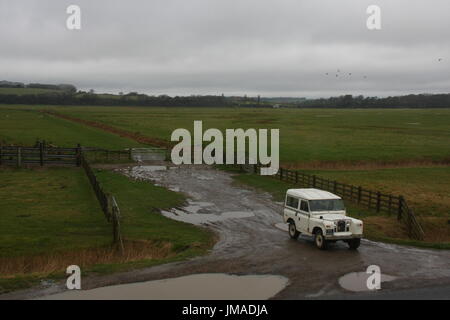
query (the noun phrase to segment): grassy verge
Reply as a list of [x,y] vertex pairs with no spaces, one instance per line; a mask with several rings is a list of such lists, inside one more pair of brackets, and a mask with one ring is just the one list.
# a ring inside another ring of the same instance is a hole
[[166,209],[179,206],[183,204],[186,198],[183,195],[152,184],[147,181],[142,181],[132,180],[120,174],[107,170],[96,169],[96,174],[99,179],[107,191],[111,192],[115,196],[121,211],[122,221],[122,232],[125,239],[130,240],[137,240],[148,241],[154,243],[169,243],[171,253],[184,258],[206,253],[211,247],[214,241],[214,234],[207,229],[186,223],[173,220],[165,217],[159,213],[159,209]]
[[[413,246],[440,249],[450,249],[450,242],[417,241],[408,239],[406,229],[402,222],[397,221],[396,217],[385,214],[378,214],[365,208],[360,207],[352,203],[347,201],[346,208],[349,216],[364,220],[364,234],[366,238],[371,240]],[[237,170],[228,168],[226,170],[236,173],[233,177],[236,182],[250,186],[256,189],[270,193],[275,201],[284,201],[284,198],[286,190],[294,187],[293,185],[273,178],[251,174],[241,173]]]
[[111,246],[112,234],[111,225],[107,223],[100,209],[94,194],[82,170],[75,168],[48,168],[46,169],[1,169],[0,194],[1,209],[0,214],[0,293],[36,285],[43,279],[57,280],[65,277],[65,269],[68,265],[75,264],[81,267],[84,275],[96,273],[108,273],[127,270],[185,259],[208,252],[215,240],[214,234],[205,229],[166,218],[159,213],[159,208],[168,208],[181,205],[185,200],[183,195],[152,185],[151,183],[131,180],[119,174],[104,170],[97,170],[98,176],[106,189],[115,195],[121,209],[122,221],[122,230],[125,241],[125,250],[123,255]]

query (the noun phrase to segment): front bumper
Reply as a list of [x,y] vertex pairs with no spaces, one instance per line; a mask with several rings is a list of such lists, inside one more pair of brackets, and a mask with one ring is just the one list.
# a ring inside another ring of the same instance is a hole
[[323,237],[327,240],[347,240],[357,238],[362,238],[363,235],[361,234],[354,234],[350,232],[338,232],[331,234],[327,234]]

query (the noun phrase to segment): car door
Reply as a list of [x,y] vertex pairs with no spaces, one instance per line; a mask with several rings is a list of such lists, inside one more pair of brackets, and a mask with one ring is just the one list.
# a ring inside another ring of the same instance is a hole
[[309,233],[309,224],[310,216],[309,205],[307,200],[301,199],[299,207],[299,209],[297,217],[299,225],[298,227],[300,232],[305,233]]
[[299,227],[298,226],[297,217],[299,205],[299,199],[288,195],[286,198],[285,209],[284,208],[286,216],[293,218],[294,221],[298,230]]

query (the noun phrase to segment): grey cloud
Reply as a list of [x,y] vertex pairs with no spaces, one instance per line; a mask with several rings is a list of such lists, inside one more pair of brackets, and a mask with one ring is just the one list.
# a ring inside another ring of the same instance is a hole
[[[369,95],[383,95],[426,92],[447,92],[450,84],[450,20],[446,16],[450,10],[450,3],[446,0],[425,1],[421,0],[316,0],[206,0],[98,1],[76,0],[68,1],[34,0],[14,1],[0,0],[0,78],[19,81],[69,82],[85,89],[91,88],[111,92],[137,90],[151,94],[205,94],[209,93],[305,96],[323,96],[349,93]],[[379,31],[368,31],[365,26],[367,6],[371,4],[378,4],[382,9],[383,30]],[[70,31],[65,28],[66,9],[69,4],[78,4],[82,10],[82,31]],[[338,78],[334,77],[338,68],[342,71]]]

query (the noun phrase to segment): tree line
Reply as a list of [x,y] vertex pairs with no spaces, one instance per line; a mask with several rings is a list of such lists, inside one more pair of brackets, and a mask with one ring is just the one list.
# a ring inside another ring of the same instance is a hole
[[166,95],[154,96],[150,96],[141,94],[133,95],[102,95],[89,92],[73,94],[66,92],[48,92],[50,93],[30,94],[0,94],[0,103],[7,104],[24,104],[69,105],[111,106],[161,106],[174,107],[178,106],[197,107],[223,107],[230,106],[233,104],[223,96],[215,96],[211,95],[203,96],[179,96],[171,97]]
[[[70,105],[115,106],[131,106],[204,107],[236,107],[259,108],[273,108],[274,101],[279,102],[280,97],[273,101],[267,98],[258,97],[236,96],[227,97],[223,95],[206,95],[174,96],[162,95],[154,96],[133,92],[126,94],[96,94],[92,89],[88,92],[77,90],[75,86],[68,84],[60,84],[56,85],[33,83],[27,85],[15,82],[0,81],[0,87],[12,88],[24,88],[23,93],[0,93],[0,103],[7,104],[25,104]],[[279,107],[302,108],[450,108],[450,94],[411,94],[402,96],[376,97],[370,97],[347,95],[336,97],[312,99],[288,98],[282,101]],[[27,93],[25,88],[49,89],[48,92],[36,93]]]
[[2,80],[4,81],[0,81],[0,88],[23,88],[21,89],[30,88],[42,89],[53,90],[57,90],[66,91],[72,93],[76,93],[77,89],[74,85],[70,84],[51,84],[33,83],[27,84],[20,82],[14,82],[8,81]]
[[395,96],[391,96],[383,98],[377,97],[370,97],[346,95],[336,97],[324,98],[309,100],[297,104],[297,107],[311,108],[450,108],[450,94],[409,94],[411,95]]

